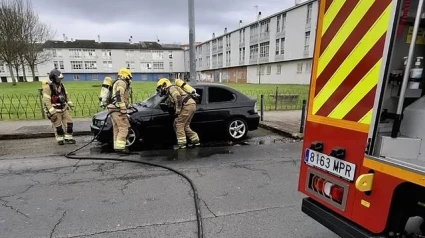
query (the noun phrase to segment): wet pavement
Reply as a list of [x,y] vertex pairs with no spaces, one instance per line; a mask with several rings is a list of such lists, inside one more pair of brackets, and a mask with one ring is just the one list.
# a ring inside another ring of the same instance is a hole
[[[47,139],[32,139],[16,141],[3,141],[0,147],[0,209],[0,237],[127,237],[196,237],[196,221],[192,190],[186,181],[172,172],[159,168],[130,163],[83,160],[68,160],[61,155],[90,141],[91,137],[78,137],[77,144],[60,147],[52,143],[53,138]],[[201,205],[205,237],[315,237],[332,238],[336,236],[322,226],[303,214],[300,207],[302,196],[297,189],[301,143],[296,141],[272,134],[264,130],[258,130],[245,141],[230,145],[226,142],[213,142],[202,147],[177,151],[166,149],[139,151],[137,155],[124,156],[120,158],[152,162],[171,167],[182,172],[192,179],[198,189]],[[79,155],[98,156],[113,158],[114,154],[104,153],[106,149],[96,144],[80,152]]]

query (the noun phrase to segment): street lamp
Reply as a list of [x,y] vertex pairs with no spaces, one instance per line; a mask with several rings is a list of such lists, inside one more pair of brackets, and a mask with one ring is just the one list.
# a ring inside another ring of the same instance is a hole
[[189,80],[191,84],[195,84],[196,82],[196,65],[195,56],[196,58],[195,51],[195,17],[194,4],[194,0],[188,0],[188,8],[189,28],[189,52],[190,76],[190,80]]
[[258,79],[258,83],[261,84],[261,68],[259,60],[260,56],[260,37],[261,33],[260,24],[260,20],[261,12],[258,11],[258,5],[256,5],[255,8],[256,8],[257,18],[257,33],[258,31],[257,38],[257,63]]

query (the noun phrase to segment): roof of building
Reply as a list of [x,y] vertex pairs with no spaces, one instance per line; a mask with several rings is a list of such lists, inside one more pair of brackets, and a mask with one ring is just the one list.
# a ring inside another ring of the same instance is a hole
[[[290,11],[306,5],[315,2],[319,0],[307,0],[294,6],[283,10],[268,16],[263,18],[259,20],[261,22],[265,20],[270,19],[281,14],[286,13]],[[257,24],[257,21],[251,23],[250,24],[244,25],[232,31],[229,31],[221,35],[216,36],[213,38],[206,41],[199,45],[199,46],[225,36],[246,28],[250,27]]]
[[72,41],[46,41],[44,44],[44,48],[64,48],[71,49],[69,48],[79,49],[113,49],[144,50],[184,50],[179,45],[167,44],[160,44],[156,42],[137,42],[133,43],[125,42],[97,42],[94,40],[76,40]]

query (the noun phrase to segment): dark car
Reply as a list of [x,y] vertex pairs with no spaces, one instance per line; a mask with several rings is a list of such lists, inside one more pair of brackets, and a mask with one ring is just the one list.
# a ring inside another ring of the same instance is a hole
[[[256,99],[252,99],[236,90],[222,84],[202,83],[197,83],[194,87],[200,96],[197,100],[197,109],[191,123],[192,129],[198,133],[201,139],[213,135],[222,134],[232,140],[240,140],[246,137],[248,131],[256,130],[259,125],[259,116],[256,109]],[[174,121],[173,111],[163,103],[165,98],[158,95],[154,95],[144,101],[132,105],[138,111],[130,115],[131,127],[127,141],[127,146],[131,147],[137,144],[136,142],[141,141],[145,143],[152,143],[163,142],[167,140],[173,144],[176,139],[173,123]],[[98,134],[105,120],[108,111],[104,111],[94,115],[91,126],[91,130],[94,135]],[[98,137],[98,141],[105,143],[110,143],[113,139],[111,120],[109,116],[103,130]]]

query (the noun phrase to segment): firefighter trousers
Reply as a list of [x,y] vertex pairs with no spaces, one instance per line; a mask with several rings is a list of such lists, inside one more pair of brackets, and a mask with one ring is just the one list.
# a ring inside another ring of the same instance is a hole
[[183,106],[180,113],[176,119],[175,120],[176,133],[177,141],[179,146],[182,147],[186,146],[187,142],[186,138],[190,138],[189,139],[192,144],[197,144],[199,143],[199,139],[198,134],[191,129],[190,126],[192,120],[195,112],[196,110],[196,104],[194,103],[190,103],[192,104],[187,104]]
[[73,123],[72,118],[69,112],[70,111],[65,110],[64,112],[56,112],[51,118],[52,125],[54,129],[56,140],[59,142],[64,141],[73,140]]
[[111,115],[112,122],[113,128],[114,148],[114,150],[119,151],[121,151],[125,149],[126,141],[130,125],[129,120],[127,116],[127,114],[123,114],[120,112],[112,112]]

